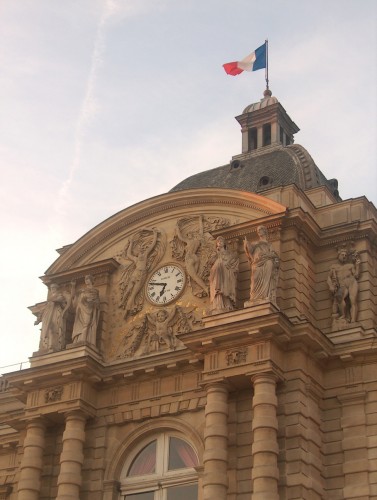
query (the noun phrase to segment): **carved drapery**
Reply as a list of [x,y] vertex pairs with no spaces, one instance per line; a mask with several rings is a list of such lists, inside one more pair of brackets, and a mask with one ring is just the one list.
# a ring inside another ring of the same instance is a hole
[[257,231],[259,239],[255,244],[244,240],[244,247],[246,255],[250,263],[251,268],[250,299],[245,303],[245,307],[253,305],[258,302],[269,301],[276,305],[276,295],[279,266],[279,256],[273,249],[271,245],[268,241],[268,232],[266,226],[258,226]]
[[236,299],[236,291],[239,260],[237,254],[231,251],[227,246],[224,238],[220,236],[216,239],[216,255],[211,268],[209,281],[210,283],[210,300],[211,304],[210,308],[211,314],[215,314],[228,311],[232,311],[235,307]]

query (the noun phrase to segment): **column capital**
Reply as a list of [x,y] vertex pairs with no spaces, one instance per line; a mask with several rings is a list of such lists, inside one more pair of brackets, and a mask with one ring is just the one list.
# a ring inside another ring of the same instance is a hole
[[218,390],[222,390],[228,392],[229,392],[230,388],[230,384],[228,380],[226,378],[222,378],[224,379],[202,383],[202,386],[207,392],[212,389]]
[[276,383],[281,380],[281,378],[277,373],[273,372],[261,372],[263,373],[252,374],[250,378],[253,384],[265,381],[272,382]]
[[86,421],[91,416],[83,410],[79,409],[72,409],[74,410],[69,410],[63,413],[65,421],[76,419]]
[[30,417],[26,419],[24,419],[25,426],[26,428],[35,427],[39,427],[42,429],[46,429],[48,424],[48,423],[47,419],[42,416],[33,416],[35,417]]

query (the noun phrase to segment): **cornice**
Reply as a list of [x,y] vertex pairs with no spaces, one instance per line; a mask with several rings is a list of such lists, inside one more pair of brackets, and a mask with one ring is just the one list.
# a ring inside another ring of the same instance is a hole
[[255,233],[256,234],[258,226],[262,225],[266,226],[268,231],[271,232],[279,228],[281,228],[283,219],[286,215],[286,209],[284,211],[270,216],[258,218],[257,220],[252,220],[248,221],[225,228],[210,232],[215,239],[218,236],[223,236],[227,239],[242,238],[251,233]]
[[52,353],[30,357],[31,364],[30,368],[5,375],[13,391],[18,391],[23,394],[33,391],[36,387],[41,388],[57,384],[83,380],[95,386],[102,385],[109,385],[137,378],[138,380],[153,379],[157,374],[181,372],[186,369],[193,369],[201,363],[200,358],[185,348],[171,352],[129,360],[121,360],[109,362],[105,362],[91,346],[87,345]]
[[111,259],[106,259],[65,271],[47,275],[40,277],[44,284],[49,285],[53,282],[59,284],[68,282],[73,279],[77,280],[82,279],[87,275],[90,274],[94,276],[101,274],[111,274],[118,268],[120,264],[114,259],[110,258]]
[[155,218],[167,212],[174,211],[189,207],[199,211],[205,205],[225,205],[245,208],[256,211],[264,217],[279,213],[286,209],[283,205],[263,196],[243,191],[227,189],[211,188],[200,188],[173,192],[149,199],[122,211],[101,223],[83,236],[68,248],[52,265],[46,272],[47,276],[62,273],[70,269],[91,250],[125,229],[134,230],[137,225],[144,223],[149,218]]

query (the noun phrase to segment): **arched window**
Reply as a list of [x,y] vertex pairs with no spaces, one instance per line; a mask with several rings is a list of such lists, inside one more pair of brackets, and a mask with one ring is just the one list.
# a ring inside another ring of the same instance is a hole
[[154,438],[144,442],[140,445],[126,462],[121,475],[121,488],[122,500],[198,500],[198,476],[195,468],[198,464],[197,454],[191,446],[186,441],[174,434],[168,433],[162,433]]

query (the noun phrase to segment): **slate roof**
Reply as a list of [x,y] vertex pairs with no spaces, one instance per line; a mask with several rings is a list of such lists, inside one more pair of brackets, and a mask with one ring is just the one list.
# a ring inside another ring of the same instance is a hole
[[172,188],[171,192],[187,189],[213,187],[221,188],[236,189],[257,193],[276,187],[294,184],[304,191],[325,184],[335,196],[340,200],[337,189],[337,183],[335,179],[329,181],[318,168],[309,154],[302,146],[294,144],[284,147],[280,145],[270,146],[248,153],[234,157],[233,161],[228,164],[190,176]]

